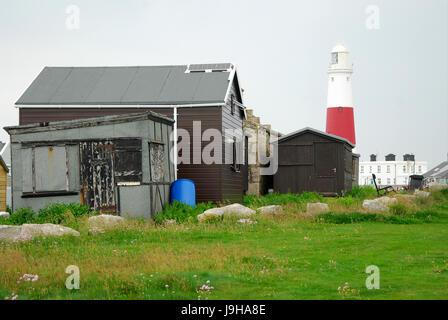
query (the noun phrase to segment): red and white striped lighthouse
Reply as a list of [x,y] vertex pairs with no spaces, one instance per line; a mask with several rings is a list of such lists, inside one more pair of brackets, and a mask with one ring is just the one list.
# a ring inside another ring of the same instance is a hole
[[345,138],[355,145],[356,143],[354,121],[354,113],[352,97],[352,91],[351,80],[353,71],[352,67],[349,63],[349,51],[344,45],[338,44],[332,49],[330,66],[328,70],[328,86],[327,109],[326,132],[337,136]]

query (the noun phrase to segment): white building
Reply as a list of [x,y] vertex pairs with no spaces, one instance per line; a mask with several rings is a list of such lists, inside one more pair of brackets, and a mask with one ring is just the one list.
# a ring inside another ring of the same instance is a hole
[[389,185],[394,186],[404,186],[409,184],[409,176],[414,175],[423,175],[428,169],[427,161],[415,161],[414,155],[406,154],[403,157],[403,161],[396,161],[395,156],[396,155],[390,154],[386,156],[384,161],[377,161],[376,156],[372,154],[370,157],[370,161],[360,161],[359,170],[359,185],[373,185],[372,173],[376,175],[377,184],[383,186]]

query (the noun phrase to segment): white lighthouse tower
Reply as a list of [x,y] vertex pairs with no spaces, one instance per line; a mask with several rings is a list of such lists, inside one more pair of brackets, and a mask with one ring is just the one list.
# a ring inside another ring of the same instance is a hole
[[354,144],[356,144],[354,123],[354,118],[352,94],[352,76],[353,70],[349,60],[349,52],[346,46],[339,44],[331,50],[331,62],[328,71],[328,86],[327,109],[327,119],[326,132],[345,138]]

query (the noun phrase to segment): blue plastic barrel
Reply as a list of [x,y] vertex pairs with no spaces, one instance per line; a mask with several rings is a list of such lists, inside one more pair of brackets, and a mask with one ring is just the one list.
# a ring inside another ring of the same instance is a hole
[[171,205],[175,201],[179,201],[190,206],[195,207],[195,186],[194,182],[188,179],[180,179],[173,182],[171,186],[170,199]]

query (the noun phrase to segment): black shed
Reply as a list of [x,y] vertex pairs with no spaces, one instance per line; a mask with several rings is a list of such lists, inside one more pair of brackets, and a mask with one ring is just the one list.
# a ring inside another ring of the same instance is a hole
[[330,196],[341,195],[343,190],[351,190],[353,183],[353,176],[357,176],[356,171],[359,156],[351,152],[354,146],[346,139],[308,127],[281,137],[276,143],[278,144],[278,169],[274,177],[274,191],[280,193],[300,193],[304,191],[314,191],[324,195]]

